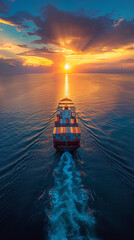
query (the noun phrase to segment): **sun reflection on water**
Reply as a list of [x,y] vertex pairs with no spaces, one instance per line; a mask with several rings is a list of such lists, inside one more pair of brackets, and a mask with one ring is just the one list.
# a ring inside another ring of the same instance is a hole
[[68,75],[66,73],[65,78],[65,97],[68,97],[69,95],[69,88],[68,79]]

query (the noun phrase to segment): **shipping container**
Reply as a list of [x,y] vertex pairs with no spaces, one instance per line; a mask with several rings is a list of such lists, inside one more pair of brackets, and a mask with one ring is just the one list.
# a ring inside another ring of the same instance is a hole
[[62,100],[59,103],[57,111],[57,115],[55,119],[55,126],[53,130],[53,144],[55,148],[61,151],[71,151],[77,149],[80,145],[80,137],[81,135],[80,130],[78,126],[78,120],[76,119],[76,115],[74,103],[70,99],[66,98]]

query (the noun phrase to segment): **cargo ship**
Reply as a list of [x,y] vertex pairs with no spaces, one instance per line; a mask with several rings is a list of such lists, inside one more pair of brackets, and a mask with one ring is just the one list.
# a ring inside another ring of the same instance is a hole
[[79,148],[80,144],[81,134],[78,124],[78,120],[76,117],[76,109],[72,100],[66,97],[59,102],[57,110],[57,115],[55,119],[55,126],[53,130],[53,145],[56,149],[61,151],[62,152],[67,151],[71,152],[78,148]]

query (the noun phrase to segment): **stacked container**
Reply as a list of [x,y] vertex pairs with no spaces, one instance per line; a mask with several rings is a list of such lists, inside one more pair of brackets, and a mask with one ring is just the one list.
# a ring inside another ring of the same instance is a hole
[[53,132],[53,144],[56,149],[63,151],[72,151],[79,147],[80,146],[80,142],[81,134],[78,124],[78,119],[77,121],[76,117],[75,107],[71,99],[66,98],[62,100],[59,103],[57,111],[57,115],[55,119],[55,126]]

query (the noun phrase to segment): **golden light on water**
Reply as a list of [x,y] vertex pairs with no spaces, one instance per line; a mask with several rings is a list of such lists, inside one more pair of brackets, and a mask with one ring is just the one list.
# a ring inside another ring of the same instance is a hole
[[65,78],[65,97],[68,97],[69,93],[68,79],[68,75],[66,73]]

